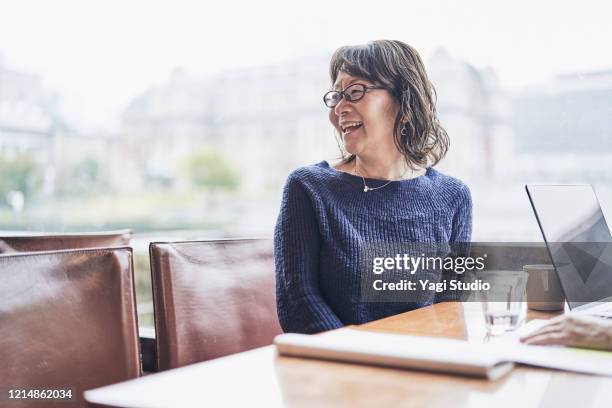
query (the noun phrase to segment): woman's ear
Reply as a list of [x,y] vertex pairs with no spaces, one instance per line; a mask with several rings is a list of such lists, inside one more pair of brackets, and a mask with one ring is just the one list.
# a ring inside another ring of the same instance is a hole
[[401,117],[401,122],[402,126],[406,123],[407,123],[411,122],[412,118],[412,115],[410,110],[409,110],[405,112],[404,112]]

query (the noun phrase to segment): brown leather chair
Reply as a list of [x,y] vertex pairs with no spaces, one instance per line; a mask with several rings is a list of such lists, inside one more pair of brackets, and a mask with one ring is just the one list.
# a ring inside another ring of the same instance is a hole
[[85,390],[137,377],[141,374],[139,354],[131,248],[98,248],[34,253],[4,254],[0,258],[0,387],[25,389],[38,388],[71,388],[76,402],[45,400],[42,404],[38,401],[11,401],[10,406],[80,407],[85,405],[82,394]]
[[276,311],[272,240],[266,239],[238,239],[233,240],[163,243],[150,243],[150,254],[155,313],[158,360],[159,371],[271,344],[274,336],[281,333]]
[[23,236],[14,236],[0,237],[0,254],[4,253],[27,252],[50,251],[57,250],[83,248],[105,247],[128,246],[133,232],[128,229],[123,230],[85,233],[46,234]]

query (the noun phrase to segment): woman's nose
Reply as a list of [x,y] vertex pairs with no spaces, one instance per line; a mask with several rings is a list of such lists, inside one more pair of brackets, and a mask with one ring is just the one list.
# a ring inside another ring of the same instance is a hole
[[350,107],[350,103],[345,99],[347,98],[343,96],[338,103],[334,108],[334,111],[337,116],[342,116],[342,114],[346,114],[349,111]]

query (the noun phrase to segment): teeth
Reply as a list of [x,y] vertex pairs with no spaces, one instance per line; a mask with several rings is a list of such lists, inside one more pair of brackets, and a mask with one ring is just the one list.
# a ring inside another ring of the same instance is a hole
[[350,123],[341,125],[342,130],[345,131],[350,128],[353,127],[357,126],[362,125],[362,122],[352,122]]

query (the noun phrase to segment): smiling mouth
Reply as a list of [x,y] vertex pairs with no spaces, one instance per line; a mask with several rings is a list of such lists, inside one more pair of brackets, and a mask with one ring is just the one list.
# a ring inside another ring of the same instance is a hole
[[354,122],[349,124],[343,125],[341,125],[342,133],[344,135],[346,135],[362,127],[364,123],[360,122]]

